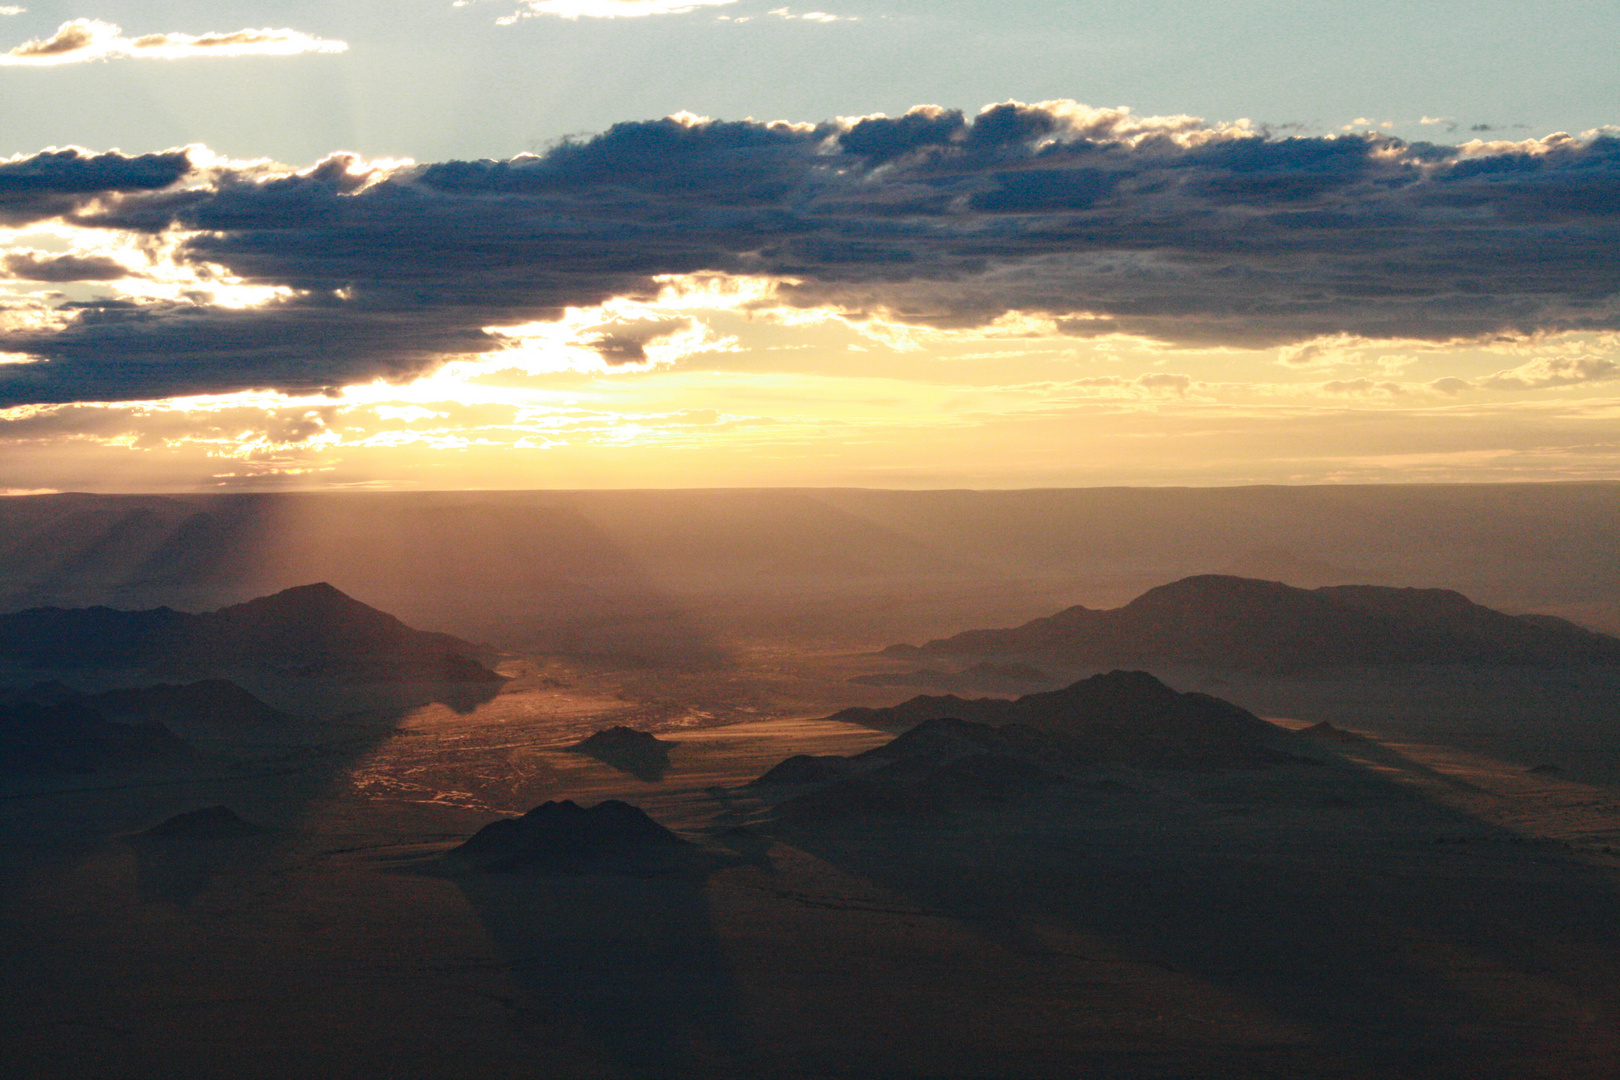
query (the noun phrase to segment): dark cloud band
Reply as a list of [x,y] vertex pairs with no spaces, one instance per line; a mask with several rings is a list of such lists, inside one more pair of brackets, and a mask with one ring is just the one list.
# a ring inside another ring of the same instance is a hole
[[0,224],[17,226],[70,214],[95,197],[120,193],[154,191],[170,187],[193,170],[185,151],[129,156],[116,153],[91,154],[75,149],[45,151],[29,157],[0,161]]
[[[944,109],[820,126],[666,120],[618,125],[601,135],[509,161],[444,162],[370,176],[343,159],[271,181],[215,169],[207,184],[183,189],[184,155],[49,157],[0,165],[0,213],[65,214],[84,227],[185,233],[178,257],[293,293],[265,307],[229,312],[199,303],[86,308],[58,328],[13,333],[0,347],[44,362],[9,367],[0,402],[118,399],[263,387],[307,389],[425,372],[446,357],[491,348],[481,327],[555,318],[563,308],[655,293],[654,276],[705,271],[786,278],[785,301],[945,328],[981,327],[1012,310],[1051,316],[1072,336],[1126,333],[1182,345],[1272,346],[1325,335],[1438,340],[1620,327],[1620,140],[1608,135],[1492,147],[1411,144],[1372,134],[1292,139],[1176,118],[1156,122],[1064,104],[996,106],[971,119]],[[639,341],[602,340],[618,361],[635,360]]]

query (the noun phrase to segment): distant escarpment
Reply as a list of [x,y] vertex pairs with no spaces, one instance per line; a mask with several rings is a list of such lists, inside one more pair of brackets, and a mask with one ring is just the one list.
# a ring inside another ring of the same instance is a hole
[[980,661],[958,672],[948,672],[930,669],[872,674],[852,677],[847,681],[859,685],[910,687],[929,690],[952,692],[984,691],[1006,693],[1026,692],[1058,681],[1049,673],[1027,664],[1015,663],[995,663]]
[[1145,672],[1117,671],[1083,680],[1063,689],[1009,700],[921,696],[889,709],[848,709],[830,718],[901,733],[891,742],[850,758],[798,756],[784,760],[748,786],[765,794],[790,793],[776,808],[777,817],[787,824],[812,824],[853,816],[934,817],[951,811],[1009,802],[1071,781],[1076,772],[1114,764],[1151,769],[1196,769],[1247,768],[1291,760],[1278,746],[1288,735],[1237,706],[1203,694],[1177,692]]
[[441,858],[439,867],[450,872],[655,875],[705,870],[717,865],[715,856],[657,823],[639,808],[618,800],[606,800],[588,809],[568,800],[547,802],[521,816],[492,822]]
[[78,700],[115,720],[152,720],[176,722],[252,726],[285,722],[290,719],[235,683],[222,679],[208,679],[182,685],[163,683],[149,686],[125,688],[77,696]]
[[1153,588],[1120,609],[1096,610],[1077,606],[1014,628],[973,630],[917,646],[891,646],[889,654],[1009,657],[1093,667],[1179,665],[1262,671],[1355,666],[1468,664],[1473,665],[1556,667],[1592,664],[1620,664],[1620,640],[1549,616],[1512,616],[1482,606],[1451,590],[1368,586],[1333,586],[1307,590],[1276,582],[1219,575],[1201,575]]
[[176,726],[189,735],[197,725],[206,729],[253,728],[290,720],[235,684],[224,680],[206,680],[186,685],[163,684],[90,693],[80,692],[52,679],[25,687],[0,687],[0,774],[77,773],[188,755],[189,749],[171,728]]
[[163,724],[150,720],[134,724],[117,723],[79,701],[71,699],[52,704],[18,702],[0,707],[0,775],[21,776],[85,773],[108,767],[151,762],[182,757],[189,753],[189,748]]
[[492,682],[501,678],[478,662],[478,647],[449,635],[415,630],[394,617],[355,600],[324,582],[295,588],[201,615],[164,608],[130,612],[101,607],[77,609],[36,608],[0,616],[0,657],[40,668],[136,669],[154,673],[254,670],[305,677],[377,681]]

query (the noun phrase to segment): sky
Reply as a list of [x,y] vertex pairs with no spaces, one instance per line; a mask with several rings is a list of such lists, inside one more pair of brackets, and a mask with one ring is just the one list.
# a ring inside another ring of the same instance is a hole
[[970,487],[1620,479],[1620,8],[1611,3],[1514,4],[875,2],[782,7],[748,0],[496,0],[135,5],[0,5],[0,492],[771,486]]

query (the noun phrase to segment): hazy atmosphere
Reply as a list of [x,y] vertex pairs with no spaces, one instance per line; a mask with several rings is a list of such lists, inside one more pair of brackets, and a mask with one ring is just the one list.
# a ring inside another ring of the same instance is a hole
[[1620,8],[1612,3],[1097,3],[861,0],[435,0],[144,4],[0,4],[0,789],[0,1072],[44,1080],[527,1077],[549,1080],[1612,1080],[1620,1064]]

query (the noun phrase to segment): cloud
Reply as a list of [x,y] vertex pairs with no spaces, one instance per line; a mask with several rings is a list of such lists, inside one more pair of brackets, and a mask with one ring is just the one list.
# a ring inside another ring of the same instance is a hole
[[857,17],[841,16],[819,11],[814,11],[803,13],[795,13],[785,6],[770,10],[767,14],[785,20],[795,20],[827,23],[845,21],[859,21]]
[[578,344],[598,353],[605,363],[612,365],[631,364],[644,364],[648,362],[647,346],[651,343],[690,329],[693,325],[691,318],[672,318],[617,321],[586,329],[577,339]]
[[1395,396],[1403,394],[1406,390],[1400,384],[1390,381],[1376,381],[1365,377],[1352,380],[1330,380],[1320,384],[1321,391],[1330,395],[1345,396]]
[[688,13],[699,8],[731,4],[736,0],[526,0],[525,9],[513,15],[497,20],[498,24],[509,25],[519,19],[540,16],[550,16],[571,19],[586,18],[616,18]]
[[1149,373],[1139,376],[1135,381],[1136,385],[1148,390],[1173,393],[1183,397],[1192,388],[1194,381],[1190,376],[1184,374],[1162,373]]
[[1315,337],[1306,341],[1284,346],[1279,349],[1278,362],[1284,366],[1304,369],[1336,366],[1358,360],[1360,350],[1378,343],[1352,334],[1340,333]]
[[1591,355],[1571,356],[1539,357],[1515,368],[1498,372],[1479,380],[1479,385],[1492,389],[1515,390],[1537,389],[1612,381],[1620,377],[1620,363],[1608,358]]
[[[1406,142],[1379,133],[1293,138],[1187,116],[1150,117],[1062,102],[996,104],[971,117],[942,107],[810,124],[714,121],[688,116],[629,123],[511,160],[369,165],[340,154],[302,171],[218,164],[193,169],[185,152],[137,157],[60,150],[0,164],[0,214],[140,237],[175,264],[154,277],[210,274],[264,290],[265,303],[231,309],[201,296],[116,298],[60,309],[53,322],[0,335],[0,348],[40,359],[0,373],[0,402],[129,399],[262,388],[309,391],[375,379],[410,379],[447,362],[511,349],[495,328],[548,324],[616,300],[650,304],[673,278],[759,283],[738,309],[785,324],[831,318],[901,341],[906,335],[992,334],[1010,314],[1074,339],[1130,338],[1177,347],[1284,348],[1290,367],[1320,367],[1367,345],[1446,343],[1620,328],[1620,140],[1608,133],[1458,146]],[[633,367],[661,341],[602,329],[597,358]]]
[[24,7],[7,5],[8,6],[0,6],[0,16],[7,16],[23,14],[28,10]]
[[289,29],[249,29],[226,33],[208,33],[196,36],[180,33],[155,33],[133,38],[124,37],[120,28],[104,21],[80,18],[62,24],[51,38],[33,39],[0,55],[0,65],[23,65],[40,66],[120,58],[174,59],[202,56],[282,56],[309,53],[335,53],[347,50],[345,42],[317,38]]
[[95,154],[75,148],[49,150],[33,155],[0,161],[0,225],[15,226],[69,214],[104,196],[169,188],[194,170],[188,154],[185,150],[129,156],[115,152]]
[[103,256],[56,255],[31,251],[16,251],[0,257],[0,269],[9,277],[30,281],[51,282],[112,281],[135,276],[129,268],[116,260]]
[[[1129,379],[1117,375],[1084,377],[1067,381],[1062,387],[1081,390],[1088,396],[1096,394],[1120,398],[1147,398],[1173,396],[1185,399],[1197,384],[1197,380],[1186,374],[1157,372],[1148,372]],[[1047,388],[1041,387],[1041,398],[1048,397]]]

